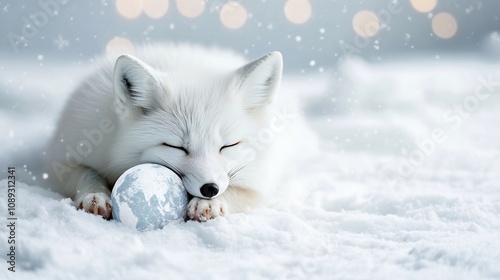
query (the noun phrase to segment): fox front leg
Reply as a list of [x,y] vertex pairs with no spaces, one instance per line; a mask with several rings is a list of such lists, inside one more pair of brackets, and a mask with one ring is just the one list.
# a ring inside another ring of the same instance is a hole
[[110,196],[111,193],[104,178],[103,178],[94,170],[90,168],[82,166],[79,166],[73,171],[64,187],[65,188],[64,192],[68,194],[73,200],[77,209],[81,209],[89,213],[101,216],[106,219],[110,219],[112,215],[112,210]]
[[217,197],[209,199],[204,199],[196,197],[192,198],[187,207],[187,215],[188,219],[203,222],[213,219],[219,216],[223,216],[232,213],[240,213],[245,212],[256,206],[259,202],[259,196],[255,191],[238,187],[229,186],[227,190],[224,193]]

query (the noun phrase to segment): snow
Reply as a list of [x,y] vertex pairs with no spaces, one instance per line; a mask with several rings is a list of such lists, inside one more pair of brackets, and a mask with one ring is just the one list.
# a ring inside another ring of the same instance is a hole
[[[17,183],[16,273],[7,271],[7,252],[2,249],[0,279],[232,279],[500,279],[500,131],[497,126],[500,115],[500,80],[498,64],[464,58],[446,60],[403,60],[374,64],[354,59],[347,61],[335,72],[326,69],[323,73],[284,76],[284,92],[294,92],[299,95],[310,125],[318,135],[320,154],[291,165],[296,172],[290,174],[291,199],[269,207],[256,209],[246,214],[234,214],[204,223],[190,222],[168,225],[162,230],[139,232],[114,221],[107,221],[75,209],[70,200],[32,183]],[[70,90],[90,67],[53,62],[45,57],[43,68],[34,57],[33,62],[3,61],[0,68],[1,124],[4,135],[0,143],[3,165],[14,163],[18,172],[36,165],[36,159],[54,128],[55,121]],[[7,213],[7,180],[0,180],[0,214]],[[462,116],[453,106],[471,107],[475,95],[479,104]],[[2,248],[7,247],[8,227],[0,226]],[[442,128],[444,141],[433,141],[433,131]],[[488,97],[481,101],[474,93],[479,86]],[[420,149],[418,143],[430,143],[429,139],[435,143]],[[409,172],[399,172],[404,165],[411,167]],[[442,116],[448,112],[455,119],[449,120]],[[8,223],[2,214],[2,223]]]

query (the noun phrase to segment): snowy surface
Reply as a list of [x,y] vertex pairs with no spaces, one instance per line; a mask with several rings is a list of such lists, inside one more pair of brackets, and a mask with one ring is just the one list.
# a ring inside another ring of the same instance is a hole
[[[375,65],[356,60],[345,63],[339,71],[285,76],[284,91],[299,93],[309,123],[319,137],[320,154],[293,165],[290,186],[294,191],[292,199],[270,207],[220,218],[205,223],[191,222],[169,225],[161,230],[141,233],[114,221],[107,221],[75,209],[70,200],[30,183],[17,183],[17,273],[8,272],[6,265],[6,226],[1,226],[0,279],[324,279],[500,279],[500,271],[500,66],[494,63],[463,59],[452,60],[387,62]],[[19,172],[35,165],[41,148],[54,128],[54,123],[68,93],[88,68],[40,61],[35,64],[2,61],[0,67],[1,127],[0,150],[3,168],[14,162]],[[462,116],[452,112],[454,105],[474,104],[474,92],[484,84],[483,80],[497,81],[482,89],[484,99],[477,102],[477,107]],[[0,193],[0,213],[6,214],[6,190]],[[437,128],[442,143],[428,144]],[[427,154],[419,153],[417,143],[427,142]],[[8,183],[3,179],[0,183],[3,191]]]

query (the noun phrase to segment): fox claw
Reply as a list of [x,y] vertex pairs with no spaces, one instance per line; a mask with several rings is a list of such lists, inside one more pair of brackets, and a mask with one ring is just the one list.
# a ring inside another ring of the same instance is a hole
[[217,198],[213,199],[202,199],[195,197],[188,203],[187,210],[187,215],[190,220],[195,220],[199,222],[205,222],[213,219],[219,216],[224,216],[227,208],[224,202]]
[[111,219],[112,213],[112,208],[109,196],[101,193],[91,193],[85,195],[78,200],[77,201],[77,205],[78,205],[77,209],[81,209],[87,212],[92,214],[101,216],[107,220]]

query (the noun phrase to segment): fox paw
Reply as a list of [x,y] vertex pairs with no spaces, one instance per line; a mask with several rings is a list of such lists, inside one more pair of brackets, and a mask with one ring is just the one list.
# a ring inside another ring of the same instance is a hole
[[217,198],[208,200],[209,199],[202,199],[195,197],[187,204],[187,215],[189,219],[194,220],[201,222],[205,222],[207,221],[226,214],[227,205],[224,202]]
[[103,218],[108,220],[111,219],[112,213],[112,208],[110,198],[109,196],[103,193],[89,193],[82,196],[76,201],[77,209],[82,209],[87,212],[96,215],[102,216]]

